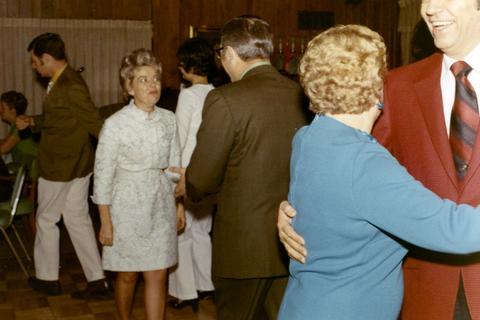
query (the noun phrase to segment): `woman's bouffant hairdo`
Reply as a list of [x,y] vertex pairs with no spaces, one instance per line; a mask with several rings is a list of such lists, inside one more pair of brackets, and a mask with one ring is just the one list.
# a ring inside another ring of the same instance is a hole
[[307,49],[301,60],[299,68],[300,81],[310,101],[310,109],[317,114],[359,114],[366,111],[383,99],[383,88],[384,78],[387,70],[386,55],[386,48],[382,37],[377,33],[364,26],[358,25],[341,25],[329,29],[321,33],[309,42]]
[[135,69],[141,67],[146,66],[150,66],[155,68],[160,77],[162,72],[162,67],[160,62],[157,62],[155,57],[151,51],[143,48],[133,51],[122,59],[121,66],[119,71],[120,77],[120,83],[124,92],[124,94],[127,98],[129,96],[128,91],[131,83],[135,75]]

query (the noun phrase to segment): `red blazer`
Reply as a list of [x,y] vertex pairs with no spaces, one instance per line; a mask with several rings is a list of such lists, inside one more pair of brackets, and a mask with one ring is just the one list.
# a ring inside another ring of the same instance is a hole
[[[465,203],[476,206],[480,204],[480,140],[477,136],[471,163],[463,183],[458,184],[444,119],[440,82],[442,54],[434,54],[433,56],[413,64],[392,70],[387,76],[385,91],[385,109],[374,129],[374,134],[381,143],[386,146],[399,161],[415,178],[441,197],[450,199],[458,203]],[[405,289],[402,319],[452,320],[460,276],[462,275],[470,312],[474,319],[480,319],[480,253],[466,256],[459,256],[436,253],[413,247],[404,264],[404,273]]]

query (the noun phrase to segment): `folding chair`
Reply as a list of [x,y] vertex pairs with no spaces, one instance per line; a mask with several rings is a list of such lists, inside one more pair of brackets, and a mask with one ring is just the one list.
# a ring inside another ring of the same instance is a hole
[[15,216],[31,214],[34,210],[34,205],[32,200],[22,196],[22,191],[25,179],[26,172],[25,171],[25,166],[21,166],[18,170],[14,184],[11,199],[10,201],[0,202],[0,230],[4,236],[6,241],[13,253],[22,270],[28,278],[29,274],[26,268],[12,243],[7,231],[10,227],[15,235],[29,263],[33,262],[32,261],[13,223]]

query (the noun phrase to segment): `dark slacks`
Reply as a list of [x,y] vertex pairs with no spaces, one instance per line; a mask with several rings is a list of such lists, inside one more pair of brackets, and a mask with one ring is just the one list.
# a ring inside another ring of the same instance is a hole
[[252,320],[277,319],[278,310],[281,303],[288,279],[286,275],[285,277],[264,278],[244,279],[233,279],[229,278],[213,277],[215,289],[215,301],[217,309],[217,318],[220,320]]

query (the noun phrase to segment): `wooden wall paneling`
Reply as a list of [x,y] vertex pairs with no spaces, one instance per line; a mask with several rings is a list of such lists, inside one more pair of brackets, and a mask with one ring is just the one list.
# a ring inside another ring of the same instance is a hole
[[117,6],[120,7],[121,0],[116,1],[112,0],[101,0],[103,1],[98,1],[94,2],[94,5],[92,9],[92,16],[96,19],[112,19],[113,14],[111,13],[115,11]]
[[129,0],[0,0],[0,17],[21,17],[34,18],[57,19],[119,19],[142,20],[151,20],[151,0],[137,0],[133,1]]
[[7,16],[7,10],[8,0],[0,0],[0,16],[5,17]]
[[297,4],[297,0],[287,0],[275,2],[274,1],[258,0],[254,0],[253,3],[252,13],[259,16],[270,24],[274,35],[279,36],[285,36],[291,34],[293,30],[296,34],[297,24],[296,20]]
[[[152,11],[151,0],[144,0],[138,1],[136,2],[140,5],[132,7],[131,6],[132,1],[128,0],[124,0],[125,4],[130,4],[130,8],[131,12],[135,14],[130,17],[128,17],[128,19],[139,20],[151,20],[152,15]],[[126,15],[123,19],[127,19]],[[137,10],[132,10],[135,8]]]
[[238,0],[230,2],[226,1],[218,0],[216,1],[220,3],[225,2],[225,6],[223,9],[223,13],[219,13],[217,19],[217,25],[222,26],[228,21],[233,18],[241,15],[248,14],[256,14],[253,10],[253,4],[256,0],[244,0],[246,1]]
[[80,0],[71,0],[67,1],[57,0],[42,0],[45,2],[51,2],[52,12],[43,12],[43,18],[47,18],[45,17],[48,16],[48,18],[72,19],[76,19],[89,16],[89,10],[90,4],[85,3]]
[[[365,1],[363,4],[365,8],[357,8],[355,12],[357,16],[364,16],[364,19],[355,23],[362,23],[381,34],[384,38],[387,47],[389,63],[390,66],[395,67],[400,65],[400,56],[398,55],[399,41],[399,33],[397,32],[399,8],[396,1]],[[383,14],[379,14],[380,11]]]
[[79,16],[83,19],[94,19],[97,17],[92,16],[92,10],[95,2],[85,3],[87,1],[81,0],[69,0],[67,1],[63,0],[59,0],[59,7],[64,16],[63,17],[67,19],[78,19]]
[[[1,9],[0,9],[5,16],[14,17],[18,17],[19,15],[19,5],[20,7],[22,1],[18,1],[12,0],[2,0],[0,5]],[[25,1],[23,1],[23,2],[27,2]]]
[[229,1],[221,0],[198,0],[194,1],[188,0],[181,0],[180,15],[180,22],[182,30],[188,30],[189,25],[199,26],[203,25],[216,26],[221,27],[225,22],[234,17],[243,14],[250,13],[251,7],[250,2],[253,0],[233,0]]
[[162,63],[163,67],[162,82],[163,87],[178,87],[178,74],[176,68],[176,60],[175,53],[180,43],[179,38],[180,30],[179,19],[180,1],[164,0],[152,0],[152,5],[151,9],[154,32],[153,47],[153,51]]
[[0,16],[8,17],[55,18],[78,19],[113,19],[152,20],[154,29],[153,46],[154,51],[164,64],[164,86],[178,87],[178,78],[175,53],[181,42],[188,38],[189,25],[199,26],[204,25],[221,27],[226,21],[236,16],[249,13],[259,15],[270,23],[275,36],[303,36],[309,39],[319,31],[299,31],[297,24],[297,14],[298,10],[321,11],[330,11],[334,12],[337,24],[358,23],[367,25],[384,36],[389,52],[391,66],[399,66],[399,36],[397,31],[398,9],[397,1],[391,0],[364,0],[357,5],[346,5],[344,0],[138,0],[134,1],[130,0],[0,0]]
[[[399,48],[399,35],[397,31],[399,7],[396,1],[365,0],[356,5],[347,5],[342,1],[336,1],[331,8],[335,13],[335,20],[336,24],[360,24],[365,25],[381,34],[384,38],[387,47],[390,67],[395,67],[400,65]],[[330,1],[322,1],[325,5]],[[310,7],[311,9],[315,10],[314,8]]]
[[56,6],[54,2],[56,0],[40,0],[41,2],[41,14],[40,18],[59,18],[59,12],[57,12],[58,8]]
[[7,2],[7,13],[10,17],[14,17],[18,16],[18,7],[19,3],[15,1],[10,0],[8,1]]
[[7,12],[8,16],[14,18],[19,16],[19,8],[22,3],[22,2],[26,2],[28,6],[29,5],[28,1],[22,1],[8,0],[7,3]]
[[[208,26],[221,27],[225,22],[238,15],[250,13],[252,9],[251,0],[232,0],[228,1],[222,0],[180,0],[178,15],[178,23],[179,29],[177,46],[173,49],[173,58],[179,45],[189,37],[189,26]],[[176,57],[175,59],[175,64],[170,66],[174,69],[169,73],[170,77],[165,78],[165,84],[177,89],[179,85],[178,71],[176,69]]]
[[20,0],[27,3],[31,5],[27,7],[27,5],[25,6],[25,10],[26,11],[22,12],[22,17],[26,17],[39,18],[41,17],[41,10],[42,6],[41,5],[41,1],[31,0]]
[[[128,1],[122,0],[109,0],[107,4],[103,4],[105,5],[98,9],[101,10],[105,10],[105,12],[109,12],[110,18],[110,19],[114,19],[114,17],[130,15],[131,12],[136,10],[132,7],[139,1],[130,1],[130,4],[128,4]],[[147,16],[150,18],[151,14]],[[148,5],[151,7],[151,4]],[[151,13],[150,10],[149,13]]]
[[[112,12],[110,19],[117,19],[140,20],[151,20],[152,16],[152,4],[151,0],[137,0],[133,1],[129,0],[106,0],[110,2],[109,7],[105,13]],[[172,2],[176,2],[176,0],[171,0]]]
[[42,2],[45,0],[0,0],[0,17],[19,18],[40,18],[41,14]]

